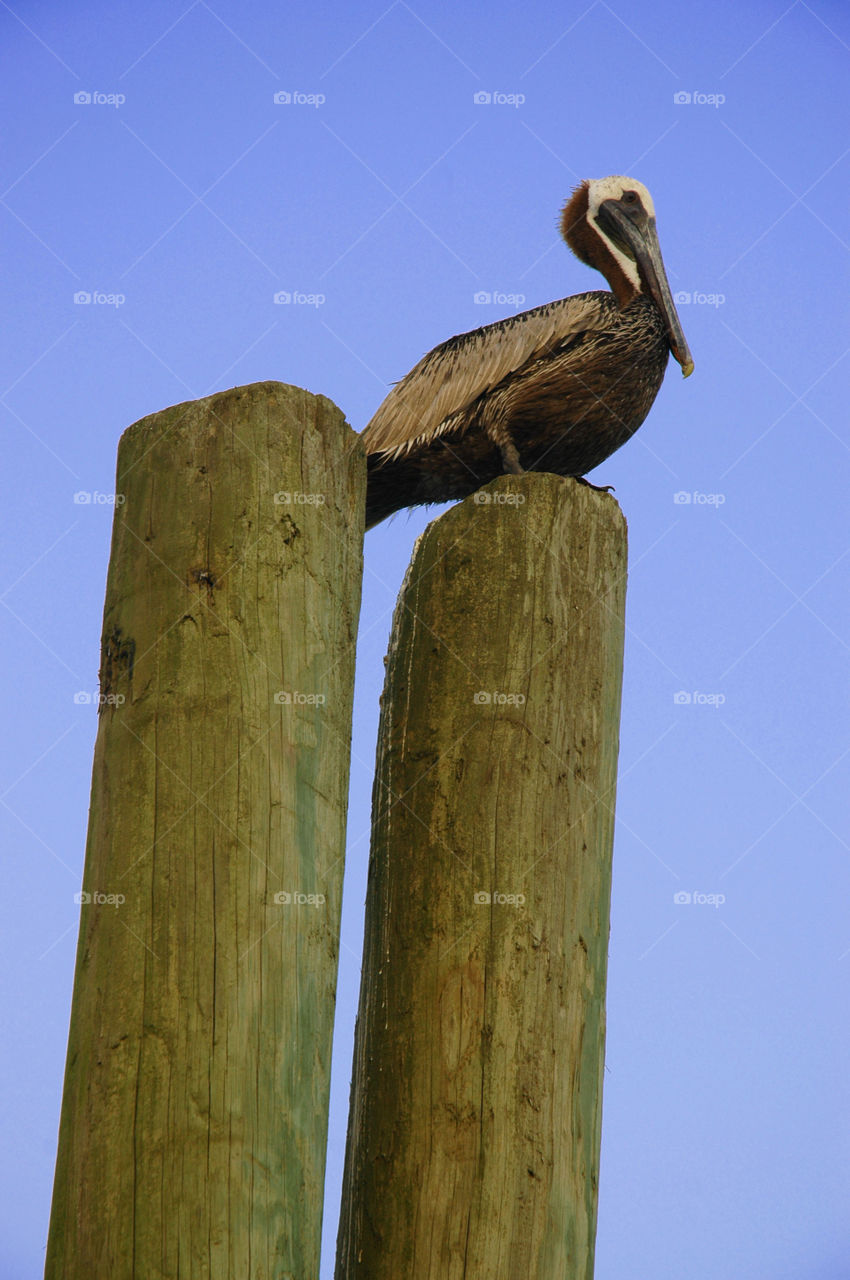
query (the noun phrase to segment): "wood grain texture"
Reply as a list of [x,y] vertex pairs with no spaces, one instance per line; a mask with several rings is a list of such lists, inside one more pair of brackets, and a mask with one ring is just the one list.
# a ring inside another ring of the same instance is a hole
[[365,467],[361,447],[332,402],[294,387],[267,381],[170,408],[128,428],[119,446],[116,509],[103,625],[102,708],[95,753],[81,923],[46,1273],[48,1280],[233,1280],[301,1280],[318,1274],[332,1028],[337,965],[355,644],[360,594]]
[[626,558],[626,522],[612,497],[553,475],[501,478],[431,524],[418,542],[397,607],[384,690],[375,788],[364,958],[337,1264],[337,1280],[590,1280],[593,1269],[604,1047],[604,1007],[623,644]]

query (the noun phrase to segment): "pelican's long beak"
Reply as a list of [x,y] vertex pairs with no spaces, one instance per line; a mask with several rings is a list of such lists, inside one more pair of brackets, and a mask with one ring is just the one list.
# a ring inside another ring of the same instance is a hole
[[637,262],[640,275],[663,317],[672,353],[682,368],[684,378],[693,373],[694,363],[673,300],[662,257],[654,219],[641,208],[635,209],[615,200],[606,200],[600,207],[600,213],[604,213],[606,229],[618,239],[626,241],[630,252]]

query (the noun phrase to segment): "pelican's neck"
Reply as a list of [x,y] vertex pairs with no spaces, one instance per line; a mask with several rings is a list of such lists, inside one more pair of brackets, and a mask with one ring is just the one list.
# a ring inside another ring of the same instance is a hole
[[622,310],[643,291],[636,263],[611,242],[592,217],[588,205],[588,183],[584,182],[575,191],[563,210],[560,226],[561,233],[568,246],[581,261],[599,271],[606,279]]

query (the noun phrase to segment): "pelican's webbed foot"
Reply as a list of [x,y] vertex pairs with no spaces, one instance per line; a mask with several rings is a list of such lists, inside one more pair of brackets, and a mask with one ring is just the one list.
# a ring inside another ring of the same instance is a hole
[[579,483],[598,492],[602,492],[611,493],[615,492],[615,487],[610,485],[604,486],[598,486],[589,481],[585,478],[581,476],[570,477]]

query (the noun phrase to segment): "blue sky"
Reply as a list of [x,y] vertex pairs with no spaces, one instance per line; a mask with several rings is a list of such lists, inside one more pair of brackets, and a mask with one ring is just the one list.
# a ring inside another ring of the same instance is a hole
[[[850,249],[850,12],[837,2],[493,4],[196,4],[0,4],[4,140],[2,174],[5,340],[2,347],[4,736],[2,746],[4,1049],[0,1070],[5,1157],[0,1175],[0,1274],[14,1280],[40,1275],[47,1228],[76,938],[96,708],[74,696],[94,692],[112,508],[73,495],[112,493],[117,438],[142,415],[237,384],[277,378],[331,396],[359,430],[397,379],[440,340],[521,309],[603,284],[557,241],[558,209],[579,179],[623,171],[644,181],[655,197],[661,246],[697,369],[685,382],[674,364],[642,431],[593,475],[615,489],[630,526],[630,571],[611,946],[597,1277],[839,1279],[850,1277],[847,984],[850,965],[847,724],[848,256]],[[403,514],[367,535],[329,1157],[324,1276],[330,1276],[356,1002],[377,707],[392,608],[414,541],[434,511]],[[678,893],[724,897],[722,904],[674,902]],[[480,291],[522,300],[476,303]],[[304,300],[275,305],[280,290]]]

